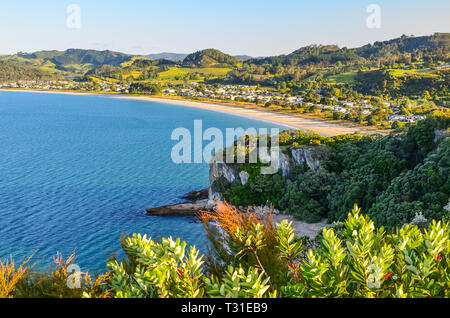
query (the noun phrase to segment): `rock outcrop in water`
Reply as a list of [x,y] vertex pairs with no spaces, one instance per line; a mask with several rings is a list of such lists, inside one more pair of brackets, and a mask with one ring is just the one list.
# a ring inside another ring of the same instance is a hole
[[212,210],[216,205],[207,199],[203,200],[199,200],[191,202],[184,203],[166,206],[159,207],[150,209],[147,210],[147,214],[153,216],[195,216],[199,212],[203,210]]
[[196,191],[192,191],[190,192],[186,195],[181,198],[184,199],[191,201],[195,201],[204,200],[208,198],[208,189],[204,189],[202,190]]
[[203,210],[211,210],[215,208],[216,204],[208,199],[208,189],[204,189],[202,190],[189,192],[189,193],[181,198],[183,199],[191,201],[178,204],[158,207],[147,210],[147,214],[154,216],[195,216],[199,212]]

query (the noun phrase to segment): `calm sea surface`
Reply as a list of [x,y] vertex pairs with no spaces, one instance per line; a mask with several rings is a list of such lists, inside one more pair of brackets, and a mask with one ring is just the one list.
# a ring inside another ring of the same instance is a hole
[[11,92],[0,92],[0,260],[12,255],[18,262],[35,253],[33,260],[38,267],[47,268],[56,252],[60,251],[66,257],[74,251],[77,255],[77,264],[85,271],[105,270],[105,264],[111,252],[121,255],[120,242],[121,234],[143,233],[155,239],[161,236],[179,237],[191,244],[202,248],[206,243],[202,226],[190,217],[150,217],[145,214],[145,209],[158,206],[183,202],[180,197],[191,190],[205,188],[209,185],[208,164],[174,164],[171,159],[171,150],[176,142],[170,140],[172,132],[176,127],[185,127],[193,131],[194,120],[202,119],[204,128],[215,127],[222,129],[225,136],[225,128],[275,127],[269,124],[240,117],[204,110],[167,104],[92,96]]

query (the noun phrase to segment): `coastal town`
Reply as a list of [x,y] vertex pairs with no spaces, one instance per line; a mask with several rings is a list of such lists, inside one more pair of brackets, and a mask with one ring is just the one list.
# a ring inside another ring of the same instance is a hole
[[[412,123],[425,118],[425,114],[416,113],[412,114],[404,114],[399,101],[386,100],[376,103],[368,97],[358,100],[347,101],[332,96],[327,104],[309,101],[305,95],[293,95],[275,90],[248,85],[236,85],[208,84],[194,82],[183,85],[174,85],[163,88],[160,95],[167,97],[180,97],[192,100],[214,100],[237,103],[249,103],[254,104],[270,111],[269,107],[280,107],[284,109],[306,113],[326,114],[334,119],[354,121],[360,121],[360,118],[369,118],[373,115],[382,113],[382,120],[376,125],[389,128],[394,123],[400,124]],[[76,81],[68,79],[63,81],[17,81],[0,83],[0,89],[20,89],[66,91],[76,91],[90,93],[130,94],[130,83],[113,83],[106,81]],[[324,90],[317,89],[312,93],[316,94],[318,100],[322,101]]]

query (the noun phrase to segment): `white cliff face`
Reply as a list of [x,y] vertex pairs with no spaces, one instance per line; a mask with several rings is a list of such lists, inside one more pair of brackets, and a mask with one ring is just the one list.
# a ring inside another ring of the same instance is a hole
[[221,162],[215,162],[215,161],[210,164],[210,179],[211,183],[220,178],[220,177],[224,177],[227,181],[231,183],[235,180],[237,176],[237,172],[235,168],[229,166],[225,163]]
[[316,159],[313,158],[312,153],[312,149],[308,148],[295,149],[293,148],[292,147],[291,152],[293,162],[297,165],[301,165],[305,163],[312,171],[317,171],[321,169],[322,167],[320,160]]
[[435,135],[434,142],[435,143],[441,140],[442,139],[450,136],[450,132],[447,130],[441,130],[435,129],[434,132]]
[[[226,163],[217,161],[213,159],[210,164],[210,174],[209,176],[211,185],[217,180],[222,177],[226,179],[230,183],[234,182],[237,177],[237,169],[233,167],[227,165]],[[211,186],[209,189],[209,200],[218,201],[222,201],[223,197],[221,193],[215,191]]]
[[280,150],[279,157],[279,169],[281,169],[281,173],[283,177],[288,178],[290,174],[290,160],[289,156],[285,154]]
[[239,177],[241,181],[242,185],[246,185],[248,182],[250,176],[246,171],[242,171],[239,173]]
[[297,164],[300,165],[304,163],[305,163],[304,149],[291,149],[291,153],[293,161]]
[[[291,170],[293,166],[306,164],[312,171],[316,172],[322,168],[321,161],[320,159],[315,158],[315,151],[319,148],[303,148],[299,149],[290,149],[290,156],[283,153],[280,149],[278,166],[278,170],[284,178],[288,178]],[[229,165],[219,160],[213,159],[210,164],[210,184],[212,185],[217,179],[224,178],[227,182],[232,183],[238,179],[242,185],[247,185],[250,175],[245,171],[238,172],[239,168],[236,166]],[[220,201],[224,198],[221,193],[215,191],[210,186],[209,193],[209,200]]]

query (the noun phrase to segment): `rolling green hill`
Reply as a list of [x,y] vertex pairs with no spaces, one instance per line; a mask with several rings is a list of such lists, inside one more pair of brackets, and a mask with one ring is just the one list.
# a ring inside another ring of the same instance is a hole
[[64,67],[65,65],[82,64],[92,64],[94,67],[105,64],[111,65],[118,66],[122,63],[131,58],[129,55],[108,50],[104,51],[87,50],[73,49],[69,49],[49,59],[57,65]]
[[131,59],[131,56],[126,54],[110,51],[83,50],[81,49],[71,49],[64,51],[40,51],[32,53],[23,53],[21,52],[14,55],[4,56],[0,57],[0,61],[11,61],[24,64],[42,67],[50,71],[58,71],[62,72],[66,75],[71,74],[77,74],[82,75],[94,68],[103,65],[109,65],[118,66],[122,63]]
[[189,55],[183,60],[183,65],[187,67],[234,67],[238,65],[239,61],[237,58],[226,54],[218,50],[214,49],[207,49],[205,50],[199,51]]
[[35,66],[29,65],[24,64],[12,61],[0,61],[0,81],[7,81],[30,80],[60,80],[64,78],[56,72],[51,72]]

